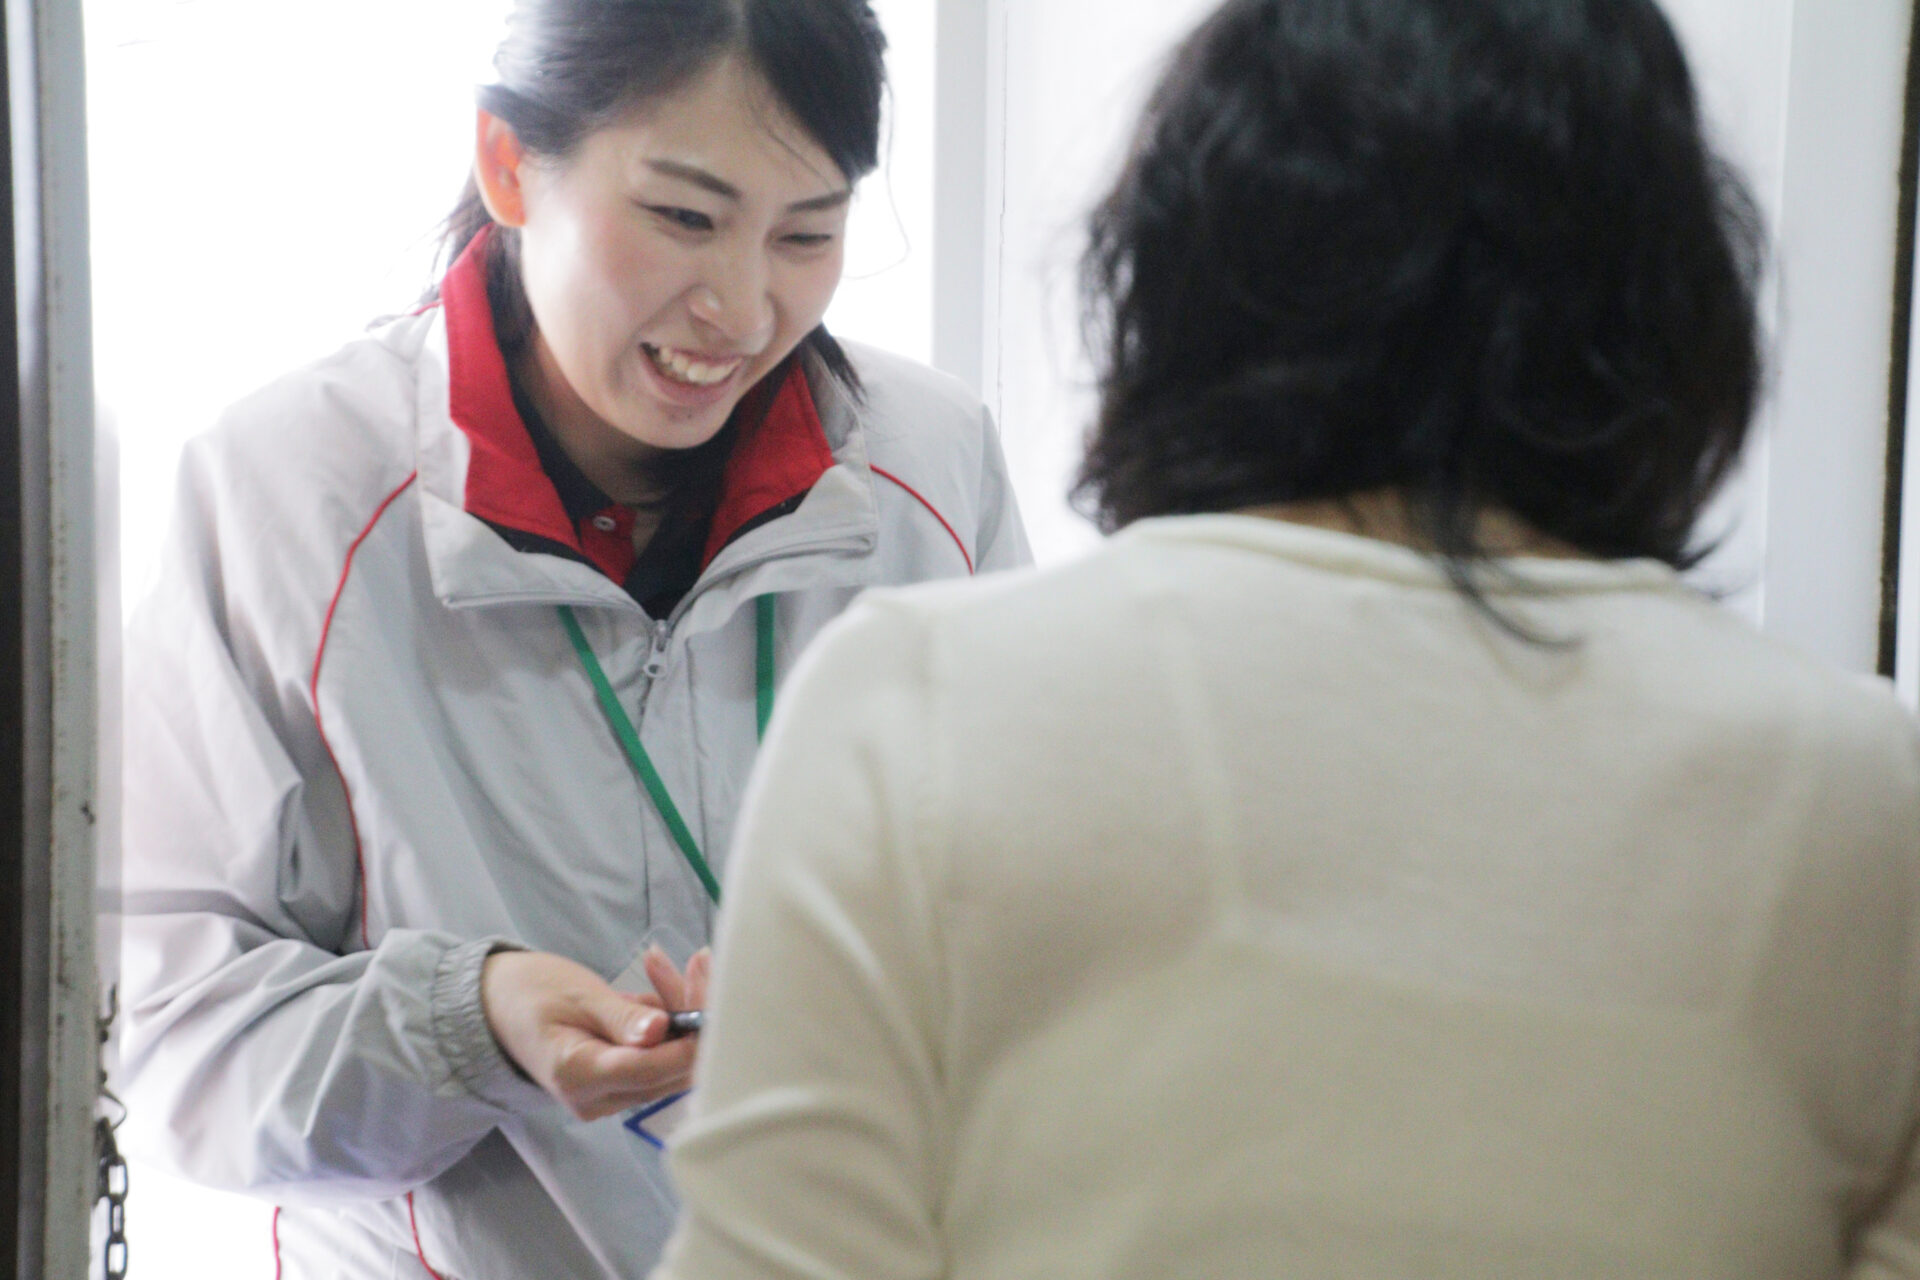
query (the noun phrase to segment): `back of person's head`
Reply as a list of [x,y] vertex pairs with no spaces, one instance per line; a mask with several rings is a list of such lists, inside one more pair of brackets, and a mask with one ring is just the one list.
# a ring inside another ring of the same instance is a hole
[[1185,43],[1151,101],[1123,176],[1094,216],[1083,284],[1102,375],[1102,404],[1078,492],[1108,529],[1149,517],[1398,491],[1459,581],[1481,553],[1473,530],[1479,513],[1498,509],[1587,555],[1693,562],[1695,519],[1740,452],[1763,380],[1755,296],[1761,253],[1758,219],[1743,185],[1706,145],[1685,55],[1654,0],[1229,0]]
[[[510,126],[527,154],[549,162],[565,162],[592,133],[688,86],[726,58],[738,58],[765,85],[772,99],[831,159],[851,185],[878,167],[887,44],[869,0],[514,0],[506,37],[493,59],[497,81],[478,90],[479,107]],[[510,347],[532,324],[519,286],[513,231],[502,227],[492,241],[491,283],[507,317],[500,341]],[[441,254],[451,262],[492,222],[475,183],[471,179],[446,224]],[[837,373],[851,382],[854,376],[837,346],[821,331],[809,340]]]

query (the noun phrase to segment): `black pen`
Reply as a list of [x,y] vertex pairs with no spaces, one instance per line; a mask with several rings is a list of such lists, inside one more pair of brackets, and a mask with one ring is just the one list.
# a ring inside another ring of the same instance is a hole
[[666,1038],[670,1040],[698,1033],[704,1028],[704,1010],[689,1010],[670,1013]]

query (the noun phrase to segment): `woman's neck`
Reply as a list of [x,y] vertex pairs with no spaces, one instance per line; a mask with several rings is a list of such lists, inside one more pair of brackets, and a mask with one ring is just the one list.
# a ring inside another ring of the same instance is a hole
[[[1334,498],[1270,504],[1243,509],[1242,514],[1367,537],[1430,553],[1436,548],[1402,493],[1392,489],[1380,489]],[[1519,517],[1499,509],[1484,509],[1475,517],[1475,540],[1485,553],[1494,557],[1528,557],[1566,559],[1590,558],[1586,553],[1538,531]]]
[[635,507],[655,505],[666,496],[659,491],[657,467],[663,451],[634,438],[605,422],[581,399],[559,367],[537,330],[513,359],[513,376],[559,447],[587,479],[615,503]]

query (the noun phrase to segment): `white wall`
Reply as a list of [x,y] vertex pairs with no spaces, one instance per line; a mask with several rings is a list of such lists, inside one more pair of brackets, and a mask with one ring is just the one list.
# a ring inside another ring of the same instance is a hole
[[[1700,572],[1701,579],[1768,630],[1852,669],[1872,671],[1876,659],[1885,424],[1897,170],[1909,0],[1669,0],[1668,10],[1689,49],[1715,139],[1748,175],[1778,241],[1778,273],[1770,283],[1765,316],[1777,331],[1773,389],[1746,465],[1707,520],[1722,549]],[[995,15],[1005,83],[983,69],[981,94],[1001,93],[1005,125],[991,160],[990,211],[987,354],[978,378],[999,415],[1036,548],[1043,560],[1070,554],[1093,537],[1062,500],[1093,404],[1071,296],[1079,223],[1115,167],[1137,105],[1171,42],[1211,7],[1210,0],[941,0]]]
[[1888,390],[1902,113],[1911,0],[1667,0],[1665,5],[1688,46],[1717,140],[1750,177],[1774,235],[1776,268],[1766,312],[1775,334],[1773,386],[1745,472],[1726,493],[1715,519],[1732,534],[1703,575],[1771,633],[1855,671],[1877,667]]
[[1092,380],[1079,329],[1075,274],[1085,216],[1119,167],[1132,126],[1172,44],[1214,6],[1209,0],[1010,0],[1004,30],[1005,83],[1004,198],[997,258],[997,328],[990,343],[988,398],[1002,417],[1008,455],[1037,554],[1046,561],[1093,543],[1093,529],[1063,503],[1094,406]]
[[1768,488],[1765,626],[1770,631],[1855,670],[1872,671],[1877,657],[1885,477],[1886,421],[1902,114],[1911,0],[1802,0],[1794,7],[1781,218],[1780,373]]
[[[1794,0],[1668,0],[1665,7],[1688,48],[1714,144],[1743,173],[1760,205],[1770,235],[1780,227],[1783,200],[1786,130]],[[1707,537],[1719,540],[1719,550],[1696,575],[1754,622],[1765,615],[1771,438],[1778,425],[1778,400],[1770,395],[1761,409],[1744,463],[1704,522]],[[1769,330],[1778,329],[1778,274],[1769,277],[1762,315]]]

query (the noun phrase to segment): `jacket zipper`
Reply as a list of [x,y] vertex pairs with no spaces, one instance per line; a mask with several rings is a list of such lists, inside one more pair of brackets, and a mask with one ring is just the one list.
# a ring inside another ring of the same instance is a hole
[[763,553],[728,567],[723,573],[706,578],[696,584],[670,613],[668,617],[653,623],[648,657],[642,668],[643,680],[634,715],[635,727],[640,724],[655,684],[666,673],[666,656],[675,627],[680,619],[699,596],[762,565],[794,556],[813,553],[843,541],[836,538],[797,544]]
[[673,629],[672,617],[653,623],[648,657],[642,667],[643,683],[637,702],[635,721],[637,726],[645,711],[653,686],[666,671],[666,655]]

